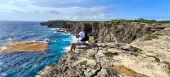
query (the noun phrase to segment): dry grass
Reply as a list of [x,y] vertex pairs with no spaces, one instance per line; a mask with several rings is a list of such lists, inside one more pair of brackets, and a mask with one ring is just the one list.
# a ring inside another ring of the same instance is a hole
[[144,39],[145,41],[154,39],[158,39],[159,37],[156,35],[147,35]]

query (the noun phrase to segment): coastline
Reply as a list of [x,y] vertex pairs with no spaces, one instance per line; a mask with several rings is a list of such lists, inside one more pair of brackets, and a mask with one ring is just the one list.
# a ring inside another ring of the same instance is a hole
[[[67,49],[70,44],[69,42],[71,42],[74,40],[72,35],[71,34],[61,33],[56,32],[56,29],[54,28],[50,28],[46,26],[40,26],[39,23],[23,22],[20,23],[18,22],[17,21],[15,25],[13,22],[5,22],[1,23],[0,22],[0,26],[2,24],[3,27],[2,28],[9,29],[4,31],[2,30],[1,32],[7,35],[2,36],[3,39],[0,39],[5,42],[3,43],[1,45],[5,47],[0,48],[0,52],[1,50],[5,51],[4,53],[0,54],[1,63],[0,66],[1,67],[0,71],[0,76],[4,77],[6,76],[10,76],[12,75],[18,77],[32,76],[33,77],[40,71],[48,64],[54,63],[58,62],[58,59],[62,56],[63,56]],[[16,26],[17,30],[13,29],[14,26],[15,28]],[[13,33],[9,32],[7,31],[14,31]],[[9,40],[5,38],[10,38]]]
[[[125,25],[112,25],[113,27],[116,26],[117,30],[123,30],[119,32],[125,32],[123,36],[113,36],[117,38],[113,41],[111,40],[110,39],[108,44],[108,40],[97,42],[99,43],[94,43],[95,38],[93,41],[94,41],[90,46],[90,48],[84,49],[79,48],[67,54],[65,54],[60,58],[58,63],[56,64],[51,64],[47,66],[41,71],[39,73],[36,77],[74,77],[78,76],[83,77],[121,77],[157,77],[155,76],[169,77],[170,72],[169,74],[170,69],[168,69],[170,65],[170,59],[168,58],[170,54],[170,50],[169,50],[167,45],[169,45],[170,39],[169,31],[163,28],[164,29],[159,30],[160,28],[158,27],[159,29],[155,29],[155,24],[151,25],[146,23],[122,23]],[[98,37],[102,36],[100,33],[110,29],[110,27],[106,29],[104,28],[108,26],[103,25],[99,31],[100,32]],[[132,35],[135,35],[136,39],[131,39]],[[106,39],[111,36],[108,36],[105,38],[107,36],[103,35],[104,37],[102,37]],[[152,32],[152,28],[153,26],[155,31]],[[136,35],[141,35],[140,37],[136,37]],[[117,33],[113,35],[120,34],[120,33],[117,32]],[[161,46],[164,46],[164,49],[161,48]],[[135,33],[131,34],[131,31]],[[107,34],[111,34],[113,33],[109,33]],[[118,43],[116,42],[114,41],[118,41]],[[157,47],[156,49],[155,51],[155,47]],[[92,41],[91,38],[90,41]],[[155,37],[150,37],[153,36]]]
[[[66,31],[62,32],[58,30],[60,28],[51,28],[49,27],[51,30],[56,31],[53,33],[60,33],[64,35],[71,35],[71,38],[67,40],[71,41],[70,42],[70,43],[76,41],[77,41],[77,37],[76,39],[73,34],[72,34],[68,31]],[[69,50],[70,46],[70,45],[63,48],[64,50],[60,52],[67,52]],[[47,27],[49,26],[45,26]],[[62,29],[64,29],[63,27]]]

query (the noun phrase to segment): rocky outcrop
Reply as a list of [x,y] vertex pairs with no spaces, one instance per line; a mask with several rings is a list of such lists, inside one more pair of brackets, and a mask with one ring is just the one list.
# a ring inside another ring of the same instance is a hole
[[[120,43],[119,44],[113,43],[98,43],[97,45],[89,46],[92,48],[86,49],[76,49],[76,50],[65,55],[61,58],[58,64],[52,64],[48,66],[37,75],[37,77],[169,77],[170,75],[169,70],[170,72],[169,65],[169,61],[170,63],[169,56],[170,52],[169,48],[170,36],[165,36],[163,36],[167,38],[154,39],[152,40],[147,40],[139,41],[137,40],[130,44]],[[149,43],[147,42],[151,43],[146,45],[143,43]],[[165,46],[164,48],[158,47],[160,46]],[[157,48],[156,51],[152,49]],[[151,42],[153,41],[158,41],[156,42]],[[160,44],[156,44],[154,43],[159,43]]]
[[146,34],[147,34],[151,33],[151,29],[150,31],[151,25],[145,23],[131,22],[113,22],[109,24],[106,24],[100,25],[99,36],[98,34],[99,40],[99,42],[110,42],[125,43],[130,43],[134,40]]
[[45,52],[47,50],[48,46],[49,45],[45,42],[11,42],[13,43],[9,43],[1,47],[0,48],[0,54],[3,54],[17,52]]
[[88,48],[84,49],[77,49],[64,55],[59,61],[58,64],[53,64],[49,65],[36,76],[37,77],[169,77],[170,75],[170,47],[169,49],[170,43],[170,34],[169,36],[170,31],[169,26],[165,27],[161,26],[156,26],[156,24],[150,24],[134,22],[119,22],[105,23],[105,22],[99,24],[98,32],[97,37],[96,39],[98,43],[90,44]]

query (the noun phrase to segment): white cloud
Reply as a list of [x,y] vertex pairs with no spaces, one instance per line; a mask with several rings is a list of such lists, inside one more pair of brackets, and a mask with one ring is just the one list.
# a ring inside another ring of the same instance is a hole
[[[42,4],[44,2],[48,2],[46,3],[51,2],[64,3],[81,3],[85,1],[88,1],[86,0],[41,0]],[[39,3],[38,0],[37,3]]]
[[[85,1],[85,0],[40,0],[42,1],[34,0],[4,0],[0,0],[0,3],[4,5],[0,5],[0,15],[2,18],[8,18],[9,16],[14,17],[10,19],[25,20],[42,20],[59,19],[69,19],[80,20],[93,19],[99,19],[107,15],[107,10],[106,12],[107,7],[84,7],[76,6],[66,7],[61,7],[41,6],[37,4],[40,3],[54,3],[52,2],[61,3],[81,3]],[[7,16],[8,14],[8,17],[4,17],[2,16]],[[1,19],[0,20],[3,20],[3,19]],[[87,1],[89,0],[86,0]]]

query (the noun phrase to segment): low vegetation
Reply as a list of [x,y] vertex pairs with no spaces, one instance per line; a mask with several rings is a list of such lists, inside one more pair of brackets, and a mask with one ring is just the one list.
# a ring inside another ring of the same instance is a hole
[[134,20],[126,20],[122,19],[118,20],[112,20],[112,22],[140,22],[152,24],[155,23],[159,23],[155,20],[147,20],[140,18],[142,19]]
[[170,21],[159,21],[159,23],[166,23],[164,24],[170,23]]
[[86,65],[87,63],[87,61],[82,61],[84,62],[80,62],[81,67],[82,65]]
[[159,23],[165,24],[170,23],[170,21],[160,21],[152,20],[148,20],[141,18],[140,19],[132,20],[128,20],[122,19],[112,20],[112,22],[141,22],[150,24]]
[[159,37],[158,36],[153,34],[148,34],[150,35],[145,36],[144,40],[147,41],[147,40],[158,39]]
[[141,52],[143,50],[141,49],[136,47],[130,46],[130,49],[135,52]]

